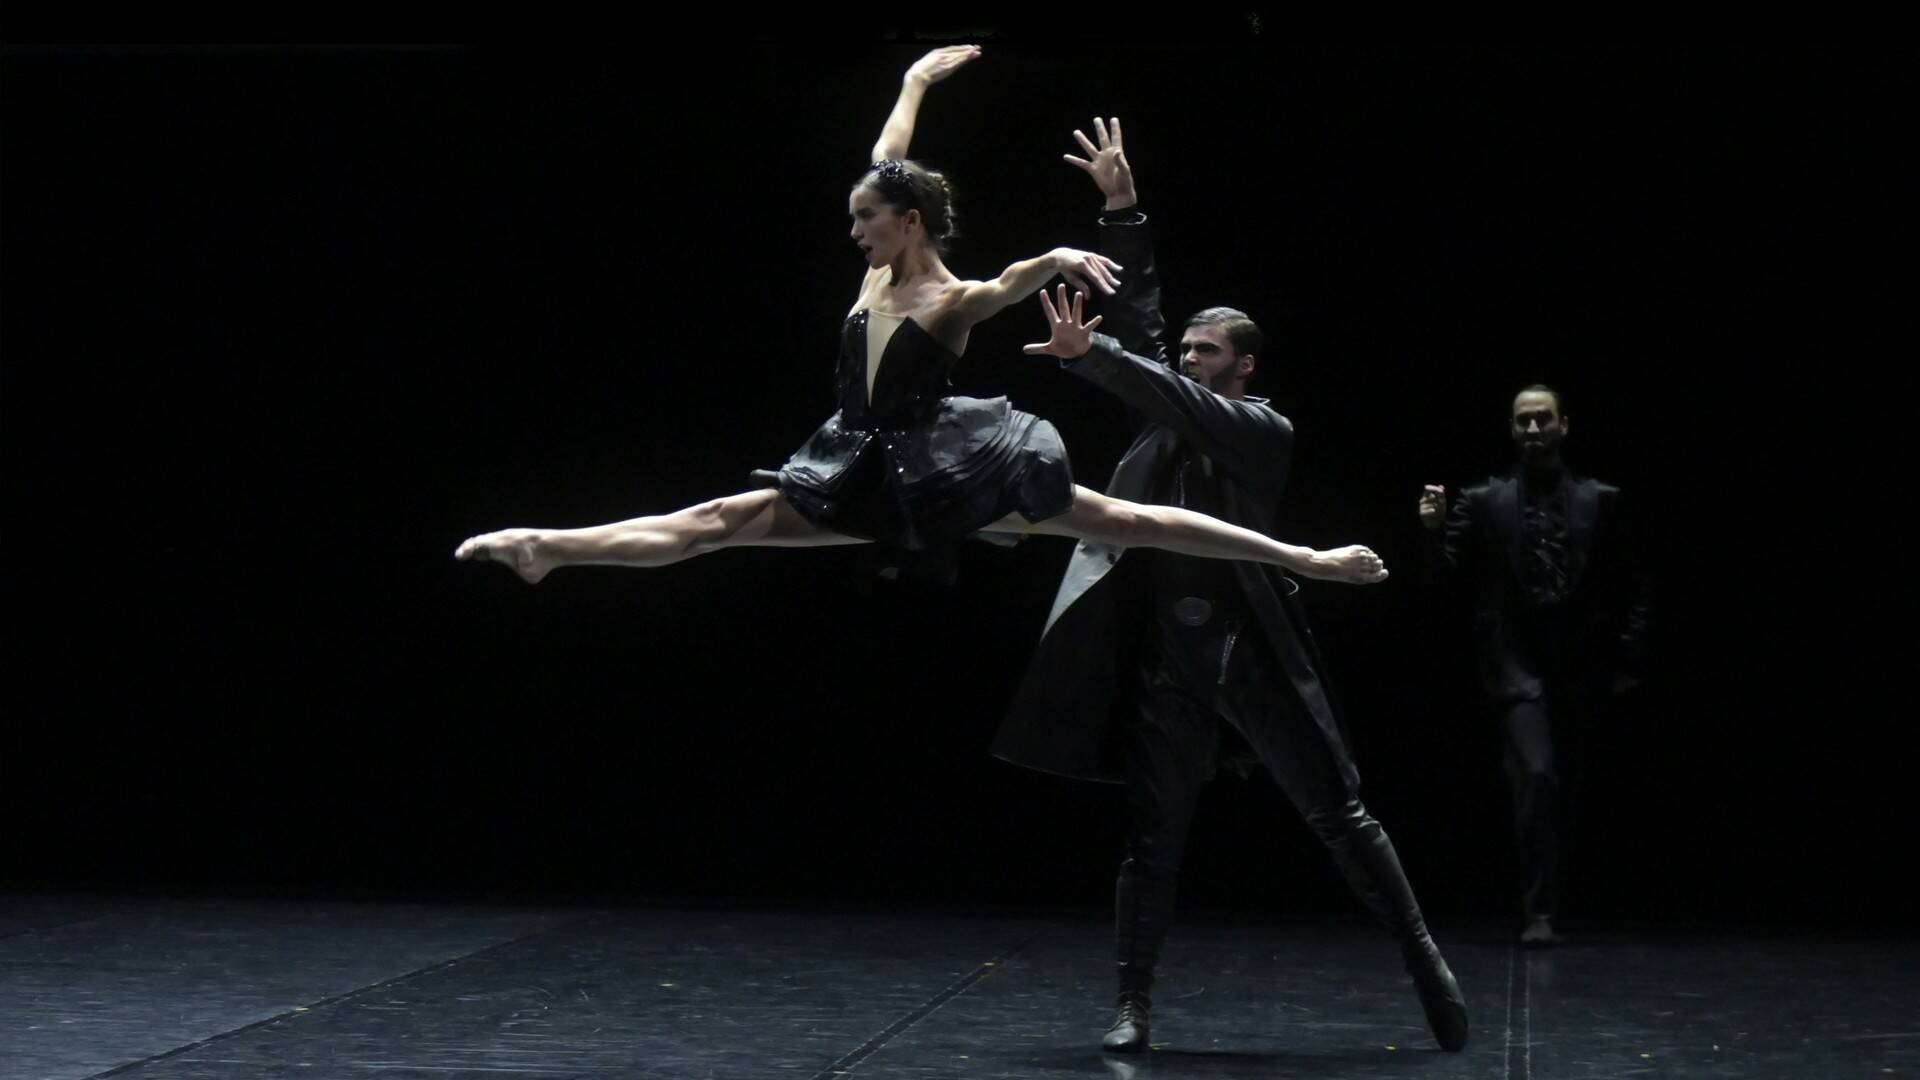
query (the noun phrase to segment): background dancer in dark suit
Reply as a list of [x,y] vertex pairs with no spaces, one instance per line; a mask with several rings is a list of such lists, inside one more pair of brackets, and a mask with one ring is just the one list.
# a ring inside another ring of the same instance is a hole
[[1620,488],[1568,471],[1560,453],[1570,425],[1560,395],[1548,386],[1524,388],[1512,402],[1510,431],[1520,459],[1510,473],[1464,489],[1449,511],[1446,487],[1428,484],[1419,501],[1419,514],[1438,564],[1463,576],[1472,596],[1480,683],[1502,720],[1507,770],[1524,875],[1522,945],[1546,946],[1560,941],[1552,923],[1559,899],[1563,778],[1553,731],[1608,692],[1627,692],[1639,683],[1650,604],[1649,580],[1634,550]]

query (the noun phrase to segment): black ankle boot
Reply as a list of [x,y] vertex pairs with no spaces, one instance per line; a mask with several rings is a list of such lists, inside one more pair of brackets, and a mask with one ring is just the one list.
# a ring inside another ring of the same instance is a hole
[[1463,994],[1435,944],[1424,933],[1419,941],[1403,943],[1402,949],[1407,971],[1413,980],[1431,1030],[1442,1049],[1452,1052],[1463,1050],[1469,1040],[1469,1022]]
[[1469,1022],[1464,996],[1426,928],[1422,914],[1389,837],[1358,801],[1353,799],[1338,822],[1310,818],[1310,823],[1322,838],[1353,891],[1379,922],[1400,942],[1407,972],[1411,975],[1428,1022],[1438,1044],[1446,1051],[1462,1051],[1469,1039]]
[[1149,1047],[1149,1024],[1150,996],[1160,949],[1171,921],[1174,899],[1174,880],[1171,876],[1139,867],[1130,859],[1123,863],[1116,884],[1116,955],[1119,986],[1116,1019],[1101,1043],[1104,1051],[1124,1053],[1145,1052]]
[[1120,998],[1115,1019],[1102,1041],[1102,1051],[1117,1053],[1142,1053],[1148,1051],[1150,1045],[1149,1022],[1150,1001],[1144,996],[1123,993]]

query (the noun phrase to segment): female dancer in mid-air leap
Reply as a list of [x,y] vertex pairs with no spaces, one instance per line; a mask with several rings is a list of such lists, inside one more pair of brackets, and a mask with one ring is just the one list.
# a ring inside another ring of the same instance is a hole
[[[798,547],[877,542],[911,550],[945,547],[977,531],[1070,536],[1119,547],[1153,547],[1196,556],[1272,563],[1302,576],[1358,583],[1383,581],[1387,572],[1376,554],[1360,545],[1320,551],[1300,547],[1179,507],[1130,503],[1074,484],[1064,446],[1051,423],[1010,407],[1005,397],[986,400],[950,395],[948,377],[974,325],[1041,289],[1055,274],[1110,292],[1124,268],[1097,254],[1064,248],[1010,266],[992,281],[958,280],[941,261],[944,243],[954,232],[950,189],[943,175],[904,159],[925,90],[980,54],[977,46],[936,49],[911,67],[872,156],[874,163],[850,192],[851,236],[870,266],[842,333],[837,379],[839,409],[776,474],[774,487],[720,498],[670,513],[578,529],[515,528],[474,536],[458,546],[456,558],[498,560],[532,583],[559,567],[586,564],[652,567],[736,546]],[[1100,322],[1081,323],[1078,296],[1070,306],[1062,289],[1059,307],[1050,309],[1055,334],[1089,331]]]

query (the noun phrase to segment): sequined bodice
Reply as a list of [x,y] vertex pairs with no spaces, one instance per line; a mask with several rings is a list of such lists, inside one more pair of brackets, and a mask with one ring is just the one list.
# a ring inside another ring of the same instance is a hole
[[948,373],[958,359],[910,317],[904,317],[885,344],[869,396],[868,383],[869,360],[868,347],[870,312],[864,308],[849,317],[843,327],[836,382],[837,395],[843,421],[851,427],[871,429],[901,427],[929,418],[950,388]]

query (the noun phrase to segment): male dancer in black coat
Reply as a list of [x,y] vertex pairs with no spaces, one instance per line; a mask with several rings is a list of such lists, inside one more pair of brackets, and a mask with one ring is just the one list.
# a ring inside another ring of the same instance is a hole
[[1610,674],[1615,694],[1637,685],[1650,606],[1648,581],[1632,544],[1620,488],[1570,473],[1560,454],[1570,424],[1559,394],[1545,385],[1533,385],[1515,395],[1509,429],[1520,459],[1510,473],[1464,489],[1449,511],[1445,486],[1427,485],[1418,511],[1432,541],[1429,549],[1439,567],[1463,576],[1472,593],[1480,682],[1503,723],[1505,759],[1523,865],[1524,946],[1549,946],[1560,940],[1551,923],[1558,899],[1560,779],[1550,716],[1562,723],[1605,692],[1596,679]]
[[[1244,745],[1276,778],[1370,912],[1398,938],[1434,1035],[1446,1050],[1463,1049],[1469,1034],[1464,998],[1433,941],[1388,836],[1357,797],[1358,776],[1292,581],[1272,568],[1081,543],[1073,555],[1033,662],[993,748],[996,754],[1018,764],[1075,777],[1125,781],[1129,811],[1128,843],[1116,886],[1119,1011],[1102,1047],[1120,1053],[1146,1050],[1154,968],[1173,913],[1175,884],[1195,802],[1228,747]],[[1067,158],[1092,176],[1106,197],[1100,251],[1128,269],[1103,318],[1119,338],[1090,333],[1062,287],[1058,306],[1043,297],[1053,322],[1053,340],[1027,351],[1060,357],[1068,371],[1119,397],[1145,422],[1113,476],[1108,493],[1144,502],[1185,506],[1270,534],[1293,443],[1290,421],[1244,390],[1263,348],[1258,328],[1242,312],[1214,307],[1195,315],[1183,329],[1177,368],[1165,353],[1158,281],[1145,216],[1139,210],[1118,124],[1094,123],[1100,146],[1075,131],[1089,159]]]

